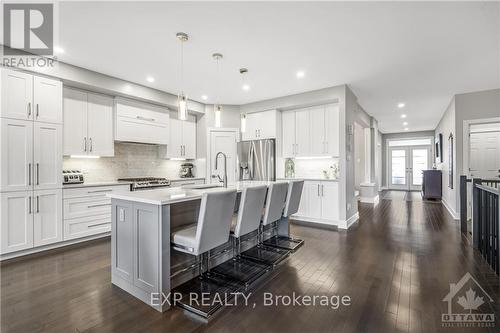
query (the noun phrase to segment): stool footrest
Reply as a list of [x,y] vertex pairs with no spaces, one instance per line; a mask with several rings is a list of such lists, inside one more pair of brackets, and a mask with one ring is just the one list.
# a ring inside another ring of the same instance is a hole
[[263,275],[270,270],[271,267],[263,263],[242,258],[240,258],[235,260],[231,259],[211,269],[211,273],[219,274],[229,279],[242,283],[247,287]]
[[263,242],[264,246],[272,247],[275,248],[279,248],[287,250],[294,252],[300,247],[304,244],[304,241],[300,239],[296,239],[284,236],[274,236],[269,239]]
[[241,257],[247,259],[252,260],[273,266],[276,266],[289,256],[290,251],[278,248],[274,248],[261,246],[256,246],[241,253]]

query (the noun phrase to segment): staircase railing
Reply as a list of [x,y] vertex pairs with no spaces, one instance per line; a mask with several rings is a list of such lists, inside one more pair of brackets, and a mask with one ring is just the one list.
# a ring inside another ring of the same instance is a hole
[[[481,254],[496,273],[498,275],[500,272],[500,239],[499,235],[500,225],[499,218],[500,212],[499,203],[500,189],[490,186],[482,184],[480,179],[472,179],[472,186],[473,190],[472,199],[472,233],[473,245]],[[498,185],[498,182],[494,185]]]

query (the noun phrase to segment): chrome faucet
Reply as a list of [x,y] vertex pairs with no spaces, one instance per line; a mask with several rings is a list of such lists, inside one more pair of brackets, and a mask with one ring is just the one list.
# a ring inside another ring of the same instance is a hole
[[223,183],[223,187],[227,188],[227,156],[222,152],[218,152],[216,155],[215,166],[216,171],[218,168],[218,159],[219,155],[222,155],[224,158],[224,175],[222,179],[221,179],[220,175],[217,175],[218,179]]

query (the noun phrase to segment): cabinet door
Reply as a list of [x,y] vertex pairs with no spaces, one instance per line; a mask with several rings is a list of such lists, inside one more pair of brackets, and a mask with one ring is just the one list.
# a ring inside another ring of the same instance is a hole
[[87,114],[88,136],[89,143],[88,150],[88,155],[103,156],[114,156],[113,120],[113,99],[110,97],[102,95],[89,93],[88,98]]
[[296,127],[295,118],[295,112],[282,112],[282,129],[283,153],[283,157],[293,157],[295,154],[295,125]]
[[304,185],[302,189],[302,192],[299,207],[297,213],[294,215],[301,216],[307,216],[308,214],[308,188],[306,187],[306,183],[304,183]]
[[321,182],[321,198],[322,202],[321,207],[321,218],[323,219],[337,221],[339,218],[339,191],[338,182]]
[[62,127],[58,124],[43,123],[35,122],[34,137],[33,141],[34,151],[34,165],[33,172],[35,189],[53,189],[62,187]]
[[0,196],[1,203],[0,207],[1,241],[1,253],[4,254],[16,251],[33,248],[33,204],[32,191],[24,191],[22,192],[17,192],[1,193]]
[[339,156],[340,126],[339,128],[340,121],[339,117],[340,117],[338,105],[329,105],[325,107],[325,117],[326,151],[325,155],[337,157]]
[[117,201],[117,205],[113,205],[112,212],[112,235],[111,239],[112,253],[112,272],[129,282],[133,284],[134,252],[134,231],[134,218],[133,205],[131,202]]
[[307,190],[306,196],[307,202],[307,217],[312,218],[321,218],[321,211],[320,182],[305,182],[304,186]]
[[34,246],[40,246],[62,241],[62,235],[63,231],[62,222],[62,189],[57,189],[51,190],[34,191],[33,202],[34,223],[33,228],[33,236]]
[[33,106],[32,102],[33,92],[33,76],[25,73],[6,69],[1,69],[1,79],[0,83],[1,87],[1,106],[0,115],[1,117],[25,120],[33,119]]
[[311,156],[321,156],[326,153],[325,126],[325,112],[323,107],[316,108],[310,109],[310,128],[311,148],[310,152]]
[[182,121],[174,118],[170,119],[170,136],[169,143],[167,146],[167,158],[182,158],[183,146],[182,148],[183,143],[183,139],[182,134],[183,126]]
[[62,92],[62,83],[59,81],[42,77],[34,76],[33,85],[33,95],[35,118],[36,121],[61,124],[62,122],[62,107],[63,103]]
[[196,117],[189,117],[189,120],[183,121],[182,134],[183,154],[183,158],[190,159],[196,159]]
[[87,154],[88,139],[87,136],[87,93],[79,90],[64,88],[63,113],[63,151],[64,155],[82,155]]
[[[33,121],[25,120],[5,119],[0,119],[0,155],[1,159],[0,168],[0,192],[11,191],[24,191],[31,190],[33,185]],[[62,170],[56,170],[59,172]]]
[[258,139],[258,131],[260,118],[259,113],[250,113],[246,115],[246,130],[242,135],[242,140],[246,141]]
[[310,156],[310,144],[311,140],[310,135],[310,112],[307,108],[306,110],[295,111],[296,117],[296,156]]
[[271,111],[260,112],[260,118],[258,124],[258,139],[265,139],[276,138],[276,130],[277,126],[276,122],[277,112],[276,110],[269,110]]

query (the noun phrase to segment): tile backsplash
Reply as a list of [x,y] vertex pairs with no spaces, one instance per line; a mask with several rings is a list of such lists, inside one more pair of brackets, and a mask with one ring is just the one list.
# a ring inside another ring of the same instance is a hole
[[[77,169],[83,171],[86,182],[94,182],[114,180],[118,178],[135,177],[145,177],[149,176],[160,177],[171,179],[179,178],[180,165],[186,161],[167,160],[159,158],[158,150],[159,146],[151,145],[128,143],[115,143],[115,157],[103,157],[96,159],[74,158],[64,157],[63,162],[63,169]],[[198,159],[193,161],[188,161],[195,165],[193,174],[197,177],[205,177],[205,163],[204,159]]]
[[[327,170],[331,174],[330,170],[330,166],[338,165],[338,159],[334,158],[330,158],[326,159],[294,159],[295,169],[295,178],[316,178],[320,179],[325,178],[323,174],[323,170]],[[278,162],[278,168],[277,173],[278,177],[284,177],[284,169],[285,159],[280,158],[277,162]],[[340,176],[341,170],[338,173],[338,179]]]

